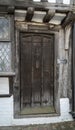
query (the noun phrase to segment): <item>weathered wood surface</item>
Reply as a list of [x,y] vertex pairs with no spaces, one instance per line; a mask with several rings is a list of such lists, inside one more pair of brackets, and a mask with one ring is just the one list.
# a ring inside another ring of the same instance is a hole
[[53,93],[54,81],[53,74],[54,76],[53,57],[53,37],[52,35],[38,34],[30,34],[22,33],[21,36],[22,36],[21,39],[21,104],[22,102],[21,106],[22,110],[24,107],[31,106],[53,106]]
[[[51,4],[53,3],[45,2],[32,2],[32,0],[30,1],[31,0],[26,1],[28,0],[25,1],[15,0],[0,0],[0,5],[3,6],[1,5],[6,6],[7,6],[7,5],[12,7],[13,6],[16,8],[22,9],[25,8],[23,9],[30,7],[34,7],[38,9],[42,9],[41,8],[45,10],[50,9],[61,10],[65,10],[63,11],[67,10],[67,11],[71,10],[71,11],[75,10],[75,8],[70,4],[71,5],[66,5],[62,4],[62,1],[57,0],[57,3]],[[71,3],[73,3],[72,1]],[[75,3],[75,2],[74,1],[74,3]],[[61,4],[60,5],[60,3],[61,3]]]
[[[54,92],[55,99],[54,101],[55,107],[57,112],[59,113],[60,109],[59,111],[59,98],[62,97],[62,98],[65,97],[69,97],[70,101],[72,101],[72,93],[71,78],[72,74],[71,76],[71,44],[72,46],[71,36],[70,38],[66,43],[65,45],[65,39],[69,38],[65,34],[64,29],[61,29],[60,27],[60,31],[56,31],[56,32],[52,30],[48,30],[50,29],[44,24],[38,24],[32,23],[32,26],[31,23],[28,24],[24,22],[18,22],[16,25],[17,30],[22,31],[36,32],[37,29],[37,32],[42,32],[42,31],[46,33],[54,33],[55,35],[55,62],[54,60],[55,64],[55,67],[54,72],[55,70],[54,79],[55,79],[54,84],[55,85]],[[16,47],[17,51],[16,49],[17,54],[16,52],[17,58],[16,56],[17,61],[17,65],[15,66],[17,66],[16,71],[17,75],[16,76],[16,81],[17,87],[15,88],[16,94],[15,111],[21,112],[20,111],[20,85],[19,81],[20,83],[19,74],[19,68],[18,68],[20,60],[19,62],[19,36],[16,36],[16,45],[17,45]],[[57,61],[58,57],[60,59],[66,59],[67,61],[67,63],[66,64],[60,63],[62,64],[58,64]],[[68,26],[67,29],[68,31],[68,28],[71,26]],[[17,111],[17,107],[18,105],[18,109]],[[17,35],[19,33],[18,31]],[[67,50],[66,48],[67,46]]]
[[71,85],[73,85],[72,90],[73,95],[72,96],[73,100],[72,101],[72,110],[74,114],[73,115],[75,118],[75,24],[74,22],[73,29],[73,49],[72,47],[73,51],[73,60],[72,58],[73,61],[72,68],[73,66],[72,70],[73,74],[72,81],[73,84]]
[[71,28],[72,28],[69,24],[67,27],[66,25],[65,32],[65,48],[63,49],[68,50],[69,49],[69,45],[71,34]]
[[27,12],[25,20],[27,21],[31,21],[32,18],[34,14],[34,8],[30,7],[27,9]]
[[64,27],[70,24],[71,22],[72,24],[74,20],[75,22],[75,14],[74,14],[71,12],[69,12],[65,19],[62,21],[62,27]]
[[[72,56],[71,52],[72,46],[71,47],[72,43],[71,38],[72,38],[70,34],[69,38],[67,42],[69,43],[66,43],[66,39],[68,38],[68,35],[65,35],[65,34],[67,30],[66,29],[64,33],[64,30],[63,29],[59,31],[59,35],[60,39],[59,40],[59,53],[58,51],[60,59],[66,59],[67,61],[67,63],[65,64],[60,63],[59,66],[59,79],[60,93],[60,97],[67,97],[67,95],[72,102],[72,88],[71,84],[72,86],[71,81],[71,75],[72,77],[71,72],[70,74],[71,70],[71,59],[72,61],[71,56]],[[71,35],[71,30],[69,25],[67,28],[70,29],[69,32]],[[68,46],[67,50],[66,50],[65,46],[66,48],[66,44],[68,44]],[[70,70],[70,73],[69,71]]]
[[0,5],[11,5],[11,6],[15,4],[15,0],[0,0]]
[[[16,8],[23,8],[30,7],[34,7],[38,9],[40,9],[41,8],[45,10],[49,9],[53,9],[57,10],[55,9],[60,10],[65,10],[63,11],[68,10],[66,11],[71,10],[72,10],[72,6],[68,5],[68,6],[63,4],[59,5],[60,4],[53,4],[46,2],[48,3],[39,2],[35,3],[31,2],[29,3],[23,2],[19,1],[21,2],[16,2],[15,5]],[[58,5],[60,6],[57,6]]]
[[48,11],[43,20],[43,22],[49,22],[51,20],[55,13],[55,10],[48,10]]

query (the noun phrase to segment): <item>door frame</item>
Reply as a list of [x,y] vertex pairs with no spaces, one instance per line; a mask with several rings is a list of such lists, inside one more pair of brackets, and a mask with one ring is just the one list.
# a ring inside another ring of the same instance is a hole
[[[15,48],[15,67],[16,65],[15,69],[16,75],[14,81],[14,117],[17,118],[33,117],[44,116],[44,117],[47,116],[55,116],[60,115],[60,100],[59,85],[59,81],[58,83],[59,77],[59,65],[57,64],[58,50],[58,44],[57,44],[59,41],[59,33],[58,31],[48,30],[48,26],[45,25],[45,30],[40,30],[36,29],[36,26],[34,30],[31,30],[27,29],[27,27],[26,23],[24,28],[23,24],[25,23],[20,22],[22,23],[17,23],[19,24],[15,25],[16,26],[15,33],[15,44],[16,42],[15,46],[16,50]],[[27,33],[25,32],[41,33],[50,34],[54,35],[54,107],[56,112],[53,114],[45,114],[29,115],[21,115],[20,110],[21,112],[20,107],[21,109],[20,98],[20,56],[19,58],[20,52],[20,33],[21,33],[23,32]],[[47,26],[47,30],[46,28]]]

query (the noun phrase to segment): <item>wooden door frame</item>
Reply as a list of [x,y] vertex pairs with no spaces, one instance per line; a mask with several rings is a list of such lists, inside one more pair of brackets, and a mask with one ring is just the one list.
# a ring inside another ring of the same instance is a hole
[[[36,30],[36,28],[33,30],[31,30],[27,29],[26,24],[25,25],[26,28],[24,28],[24,25],[23,27],[21,22],[19,26],[16,26],[15,32],[16,48],[16,62],[15,60],[16,66],[16,70],[15,68],[16,75],[14,81],[14,117],[17,118],[33,117],[44,116],[44,117],[47,116],[53,116],[60,115],[60,103],[59,99],[60,101],[59,86],[59,81],[58,83],[59,76],[59,72],[58,74],[59,70],[59,65],[57,64],[58,50],[58,44],[57,44],[59,39],[58,36],[59,36],[59,32],[58,31],[54,31],[48,30],[48,27],[47,30],[40,30]],[[21,115],[20,112],[20,105],[21,107],[20,100],[20,59],[19,57],[20,53],[19,55],[20,51],[20,46],[19,48],[20,42],[20,33],[23,32],[30,32],[37,33],[35,32],[40,33],[50,34],[54,35],[54,47],[55,45],[54,50],[54,106],[56,113],[52,114],[41,114],[39,115],[40,114],[36,115]],[[46,25],[45,28],[46,29]]]
[[74,119],[75,119],[75,23],[74,21],[72,28],[72,112],[71,113]]

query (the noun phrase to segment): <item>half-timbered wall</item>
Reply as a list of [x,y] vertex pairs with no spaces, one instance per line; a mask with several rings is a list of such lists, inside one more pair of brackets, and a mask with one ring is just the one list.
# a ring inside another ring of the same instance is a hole
[[[70,103],[71,99],[70,101],[72,95],[71,94],[71,43],[72,45],[71,38],[66,44],[67,47],[65,49],[65,41],[66,37],[72,38],[70,37],[71,35],[71,30],[67,36],[66,36],[63,29],[61,29],[56,33],[58,34],[56,38],[58,42],[56,44],[56,49],[58,45],[57,53],[56,51],[57,56],[56,63],[57,69],[56,67],[57,71],[57,75],[56,80],[57,84],[56,89],[58,89],[58,95],[56,92],[56,96],[58,96],[60,104],[60,115],[55,117],[45,117],[39,118],[41,117],[36,118],[34,117],[28,118],[18,119],[18,116],[17,119],[14,119],[14,111],[13,96],[6,98],[0,98],[1,107],[0,108],[0,114],[1,118],[0,125],[21,125],[25,124],[23,125],[36,124],[40,124],[47,123],[58,122],[72,120],[72,118],[70,114],[68,113],[71,111],[70,106],[71,106]],[[16,88],[15,93],[17,93],[18,87],[17,89],[17,85]],[[70,26],[68,26],[65,31],[66,33],[67,28],[70,29]],[[18,103],[16,106],[16,109],[18,109]],[[2,82],[3,78],[1,81]],[[9,112],[9,117],[8,115]],[[58,40],[59,38],[59,42]],[[17,100],[19,100],[18,98]],[[65,109],[64,107],[65,105]]]
[[[2,67],[1,72],[0,75],[0,126],[7,125],[7,126],[14,125],[21,125],[40,124],[49,123],[67,121],[72,121],[73,119],[70,113],[71,113],[72,99],[72,48],[72,23],[74,19],[74,15],[71,11],[75,9],[70,7],[70,5],[75,3],[74,1],[67,0],[67,1],[63,0],[59,1],[60,0],[48,0],[47,6],[45,8],[44,5],[44,0],[38,0],[34,0],[34,3],[29,1],[26,1],[16,0],[16,2],[13,1],[9,2],[9,0],[6,2],[1,0],[0,3],[2,5],[10,5],[7,7],[3,6],[3,8],[0,7],[0,10],[3,11],[3,10],[8,12],[8,14],[4,12],[6,16],[10,16],[11,26],[10,39],[4,40],[2,41],[1,46],[3,45],[4,46],[3,42],[6,43],[11,43],[11,47],[8,48],[12,51],[7,51],[9,52],[9,57],[7,57],[7,62],[11,53],[10,67],[6,66],[11,70],[6,71],[6,70],[3,61],[1,67]],[[54,105],[56,112],[55,114],[41,115],[36,115],[36,119],[33,115],[28,118],[25,116],[21,116],[20,113],[20,88],[19,65],[19,54],[20,50],[19,42],[20,32],[41,32],[41,30],[44,32],[54,35],[55,38],[54,43],[54,72]],[[60,10],[60,5],[59,8],[55,7],[56,4],[61,5],[62,5]],[[2,58],[4,52],[2,49],[2,54],[0,58],[1,62]],[[50,5],[52,1],[52,8]],[[42,6],[43,10],[41,12],[41,8]],[[1,18],[3,14],[1,12]],[[3,73],[2,70],[4,70],[5,70]],[[28,5],[32,5],[32,7],[30,6]],[[14,10],[14,6],[16,9]],[[65,11],[63,11],[63,7]],[[13,10],[14,14],[13,16]],[[3,49],[3,47],[0,48]],[[3,57],[6,58],[6,57],[7,56]],[[9,14],[10,11],[10,15]]]
[[[72,119],[69,113],[71,111],[69,104],[70,106],[69,102],[71,98],[72,94],[71,96],[71,77],[70,72],[71,74],[71,67],[70,69],[71,63],[71,39],[69,43],[69,40],[67,44],[68,44],[70,45],[66,45],[67,46],[67,50],[65,47],[65,41],[66,40],[62,40],[65,39],[64,31],[62,28],[60,31],[59,29],[58,36],[55,38],[60,40],[55,44],[57,44],[56,47],[56,49],[58,45],[57,53],[56,51],[57,55],[56,63],[57,69],[56,67],[57,71],[57,75],[56,80],[57,84],[56,89],[58,89],[58,95],[56,92],[55,94],[59,99],[60,104],[59,108],[60,106],[60,114],[59,119],[56,115],[56,117],[50,117],[34,118],[30,119],[32,118],[25,119],[27,118],[23,119],[14,119],[14,111],[13,96],[6,98],[0,98],[0,102],[2,102],[1,105],[0,110],[0,114],[1,118],[0,125],[21,125],[25,124],[23,125],[32,124],[37,124],[42,123],[40,124],[54,122],[56,121],[57,122],[68,120],[72,120]],[[1,81],[3,85],[6,86],[3,83],[4,82],[6,81],[3,78]],[[16,85],[15,93],[17,93],[18,89]],[[18,103],[16,106],[16,109],[18,109]],[[0,88],[2,87],[1,83],[0,82],[1,87]],[[16,98],[16,100],[20,100],[18,99]],[[64,110],[64,106],[66,106],[65,108]],[[9,105],[9,110],[8,108]],[[9,117],[8,115],[9,112]],[[6,91],[8,91],[7,89]],[[8,83],[7,84],[8,86]],[[57,106],[57,103],[56,104]]]

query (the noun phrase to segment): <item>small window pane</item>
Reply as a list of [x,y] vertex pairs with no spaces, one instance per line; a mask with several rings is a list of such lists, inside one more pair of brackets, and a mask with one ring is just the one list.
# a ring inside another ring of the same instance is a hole
[[11,43],[7,42],[0,42],[0,72],[10,72],[11,70]]
[[10,32],[9,29],[10,31],[9,27],[10,29],[9,19],[5,17],[0,17],[0,40],[9,40],[10,36],[10,34],[9,36]]

